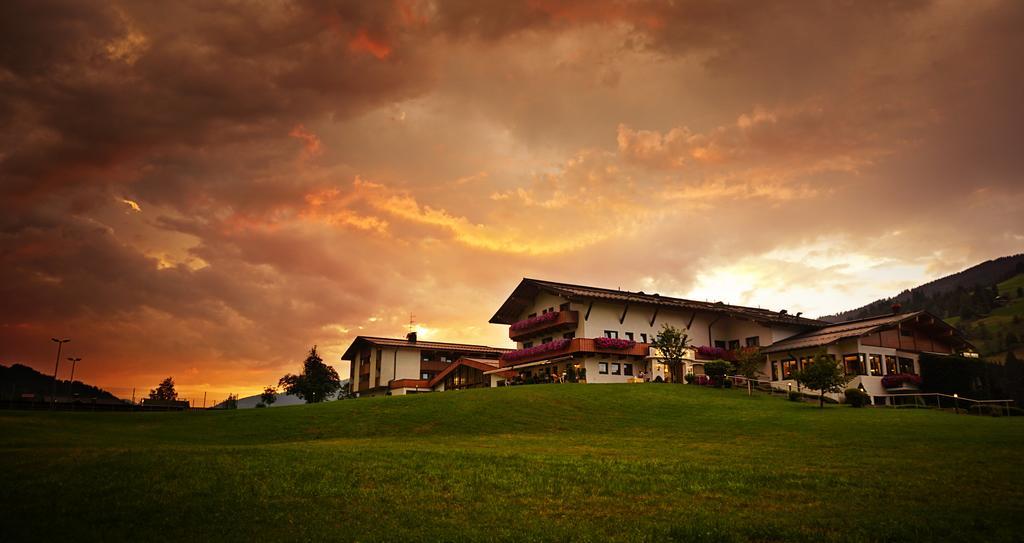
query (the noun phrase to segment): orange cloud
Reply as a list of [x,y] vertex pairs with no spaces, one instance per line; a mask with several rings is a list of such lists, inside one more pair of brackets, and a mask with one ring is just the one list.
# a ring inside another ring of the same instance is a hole
[[354,52],[367,53],[375,57],[379,60],[386,60],[390,55],[393,49],[387,44],[380,40],[372,38],[365,28],[360,28],[349,42],[349,49]]
[[300,140],[304,142],[304,158],[310,158],[322,154],[322,146],[320,138],[316,135],[306,130],[303,124],[299,123],[289,132],[289,136]]

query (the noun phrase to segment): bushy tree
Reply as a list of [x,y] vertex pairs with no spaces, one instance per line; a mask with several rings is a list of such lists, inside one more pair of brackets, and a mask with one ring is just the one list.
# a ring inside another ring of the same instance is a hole
[[172,377],[168,377],[160,383],[156,389],[151,389],[149,395],[150,399],[161,400],[176,400],[178,395],[175,389],[174,381]]
[[723,360],[714,360],[704,363],[704,372],[716,387],[721,387],[732,366],[730,362]]
[[799,384],[808,388],[819,391],[819,407],[823,409],[825,393],[840,393],[851,379],[846,376],[842,365],[828,355],[822,353],[817,355],[812,363],[795,372],[794,377]]
[[653,340],[651,345],[656,348],[661,352],[664,362],[670,369],[674,382],[681,383],[683,378],[682,365],[685,354],[690,345],[690,341],[687,334],[665,322],[657,335]]
[[260,397],[260,403],[264,405],[269,406],[275,402],[277,398],[277,392],[276,387],[271,386],[267,386],[264,390]]
[[308,403],[321,403],[337,392],[341,385],[340,379],[334,368],[324,363],[313,346],[304,362],[303,372],[297,375],[287,374],[279,380],[279,385],[287,394],[294,395],[304,400]]
[[238,398],[237,394],[229,394],[223,403],[223,409],[237,409],[238,405]]
[[736,351],[735,356],[735,369],[737,373],[745,377],[748,381],[748,395],[752,394],[752,386],[750,382],[760,376],[765,364],[765,357],[761,352],[760,348],[756,347],[745,347]]

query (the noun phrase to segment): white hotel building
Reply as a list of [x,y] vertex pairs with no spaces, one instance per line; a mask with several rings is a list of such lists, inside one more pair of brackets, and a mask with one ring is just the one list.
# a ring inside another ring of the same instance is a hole
[[[517,344],[515,349],[385,338],[357,338],[342,358],[352,361],[351,383],[356,394],[398,394],[543,381],[575,375],[589,383],[617,383],[638,382],[642,373],[647,380],[672,379],[650,344],[665,323],[686,332],[694,348],[689,351],[681,371],[702,375],[704,362],[741,347],[760,347],[766,356],[762,379],[770,379],[776,387],[789,387],[793,372],[815,354],[824,351],[844,361],[853,386],[862,386],[879,402],[891,393],[880,384],[885,373],[917,373],[919,352],[954,353],[971,347],[956,330],[924,312],[901,314],[836,324],[777,311],[563,283],[524,278],[489,321],[509,327],[509,338]],[[383,362],[393,357],[391,368]]]

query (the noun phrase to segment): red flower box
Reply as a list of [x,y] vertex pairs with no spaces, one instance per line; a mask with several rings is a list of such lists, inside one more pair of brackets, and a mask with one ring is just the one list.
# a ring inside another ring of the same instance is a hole
[[556,320],[560,311],[551,311],[553,312],[544,313],[534,317],[519,321],[511,325],[510,328],[513,331],[517,331],[531,328],[539,324],[540,324]]
[[599,337],[594,339],[595,346],[599,348],[606,349],[624,350],[633,348],[637,343],[633,340],[621,339],[615,338]]
[[914,387],[918,387],[922,384],[922,379],[920,375],[907,373],[903,373],[899,374],[894,374],[883,376],[881,383],[883,387],[888,389],[895,388],[899,388],[909,386]]
[[536,355],[560,350],[568,346],[571,340],[569,339],[557,339],[550,342],[540,344],[532,347],[509,352],[502,355],[500,360],[507,361],[513,361],[518,360]]

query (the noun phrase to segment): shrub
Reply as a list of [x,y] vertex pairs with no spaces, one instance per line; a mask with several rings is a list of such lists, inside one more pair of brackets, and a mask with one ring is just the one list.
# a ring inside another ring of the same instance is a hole
[[731,364],[724,360],[715,360],[704,363],[704,372],[712,381],[717,386],[722,386],[722,382],[731,368]]
[[803,401],[803,395],[801,392],[793,391],[792,390],[788,392],[788,397],[789,401],[798,402]]
[[684,377],[685,382],[688,384],[692,384],[695,380],[696,376],[691,373],[687,373]]
[[846,403],[853,407],[862,407],[870,403],[870,397],[866,392],[861,390],[858,388],[849,388],[844,391],[845,403]]

